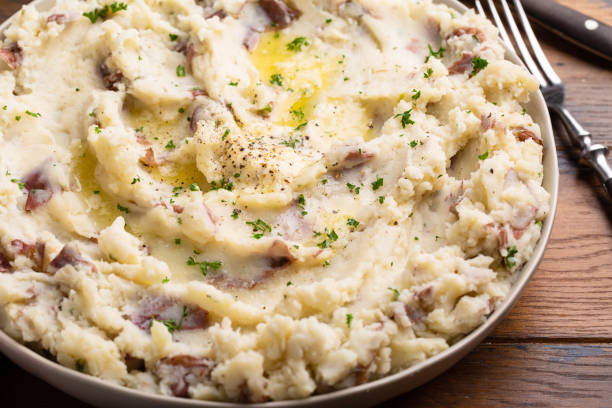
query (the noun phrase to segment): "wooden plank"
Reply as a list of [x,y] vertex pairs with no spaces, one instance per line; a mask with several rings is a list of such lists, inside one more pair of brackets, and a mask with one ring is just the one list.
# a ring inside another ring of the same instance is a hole
[[[609,407],[612,399],[612,344],[541,344],[485,343],[448,371],[424,386],[382,405],[387,408],[410,406],[419,407],[487,408],[524,406],[535,407]],[[0,367],[9,367],[0,371],[0,379],[6,392],[2,392],[2,402],[10,406],[44,406],[52,400],[54,405],[66,408],[89,407],[15,367],[5,357],[0,357]]]
[[438,378],[413,391],[382,405],[386,408],[405,407],[437,407],[470,408],[519,407],[610,407],[612,398],[612,344],[495,344],[487,343],[480,346],[457,365]]

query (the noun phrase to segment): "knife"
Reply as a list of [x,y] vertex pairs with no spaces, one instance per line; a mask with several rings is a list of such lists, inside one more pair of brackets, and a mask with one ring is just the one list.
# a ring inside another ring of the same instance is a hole
[[585,49],[612,62],[612,27],[602,22],[560,4],[552,0],[522,0],[522,4],[525,10],[528,15],[547,29]]

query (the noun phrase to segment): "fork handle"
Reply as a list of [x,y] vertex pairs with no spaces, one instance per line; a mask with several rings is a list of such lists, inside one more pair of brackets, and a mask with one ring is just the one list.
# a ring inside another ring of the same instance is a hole
[[586,131],[566,108],[561,106],[550,106],[559,116],[573,141],[580,147],[580,157],[590,165],[597,173],[601,179],[608,195],[608,198],[612,200],[612,169],[607,160],[608,152],[608,148],[600,144],[593,144],[590,133]]
[[612,61],[612,27],[592,17],[587,16],[575,10],[571,9],[551,0],[522,0],[522,4],[528,15],[549,30],[589,51],[606,59]]

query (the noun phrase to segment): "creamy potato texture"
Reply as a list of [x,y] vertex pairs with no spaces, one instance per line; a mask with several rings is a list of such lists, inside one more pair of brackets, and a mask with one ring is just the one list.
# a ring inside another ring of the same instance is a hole
[[524,69],[506,61],[494,27],[471,11],[464,15],[429,1],[380,0],[346,1],[137,0],[120,3],[59,0],[50,11],[24,6],[3,34],[0,67],[0,325],[13,338],[51,353],[61,364],[113,382],[149,392],[201,399],[251,401],[297,399],[374,380],[422,361],[442,351],[481,324],[509,292],[516,272],[531,256],[540,235],[541,221],[549,211],[549,194],[542,188],[542,143],[539,129],[523,107],[538,84]]

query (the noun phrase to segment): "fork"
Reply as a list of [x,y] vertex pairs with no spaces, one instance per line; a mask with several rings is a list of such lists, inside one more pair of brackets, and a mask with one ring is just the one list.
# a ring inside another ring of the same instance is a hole
[[[541,47],[532,29],[520,0],[512,0],[515,9],[535,60],[534,60],[512,13],[507,0],[499,0],[504,15],[511,34],[508,31],[493,0],[486,0],[490,13],[503,41],[511,51],[520,56],[528,69],[538,81],[543,95],[549,110],[558,116],[575,146],[579,148],[579,156],[594,169],[602,181],[609,198],[612,199],[612,170],[607,161],[608,148],[600,144],[593,144],[590,133],[584,129],[564,105],[565,97],[565,86],[550,64]],[[483,16],[487,16],[481,0],[475,0],[476,10]],[[511,35],[519,50],[518,54],[512,42]]]

